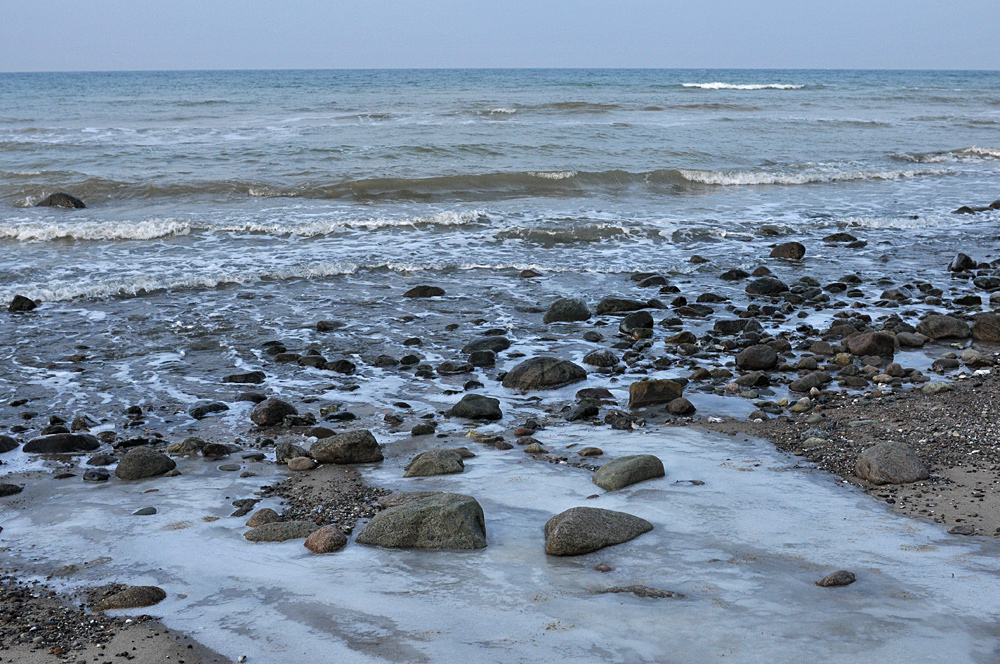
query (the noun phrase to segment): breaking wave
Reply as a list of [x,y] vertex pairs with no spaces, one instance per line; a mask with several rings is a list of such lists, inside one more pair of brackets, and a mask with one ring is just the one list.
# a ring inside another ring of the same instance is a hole
[[781,84],[777,83],[761,84],[732,84],[720,82],[711,82],[707,83],[681,83],[680,85],[685,88],[694,88],[710,90],[763,90],[767,89],[784,90],[795,90],[804,88],[806,85],[798,84]]

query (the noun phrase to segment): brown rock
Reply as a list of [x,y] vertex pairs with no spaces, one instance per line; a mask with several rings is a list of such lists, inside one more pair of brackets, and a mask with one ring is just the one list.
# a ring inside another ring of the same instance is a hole
[[312,552],[318,554],[328,553],[337,551],[346,546],[348,540],[345,534],[337,527],[333,525],[327,525],[314,532],[305,539],[304,546]]

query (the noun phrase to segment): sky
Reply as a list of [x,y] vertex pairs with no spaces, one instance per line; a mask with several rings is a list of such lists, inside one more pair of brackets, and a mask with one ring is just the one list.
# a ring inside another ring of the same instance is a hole
[[0,71],[82,71],[107,70],[552,67],[928,69],[1000,69],[997,30],[1000,26],[1000,0],[768,0],[614,0],[243,0],[0,0]]

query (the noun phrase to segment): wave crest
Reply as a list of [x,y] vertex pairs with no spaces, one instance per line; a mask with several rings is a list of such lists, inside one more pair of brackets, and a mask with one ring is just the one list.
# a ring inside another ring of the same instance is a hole
[[681,83],[681,87],[688,88],[693,88],[709,90],[763,90],[767,89],[784,90],[795,90],[807,87],[803,84],[782,84],[778,83],[758,84],[732,84],[720,82],[711,82],[709,83]]

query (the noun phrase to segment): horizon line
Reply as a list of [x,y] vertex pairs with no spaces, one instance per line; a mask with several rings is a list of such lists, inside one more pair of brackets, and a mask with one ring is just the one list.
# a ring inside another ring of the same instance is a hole
[[115,74],[138,73],[223,73],[246,72],[335,72],[394,71],[398,72],[465,71],[669,71],[731,71],[754,72],[766,71],[783,72],[863,72],[954,73],[1000,73],[1000,69],[974,68],[957,69],[947,68],[881,68],[849,67],[845,68],[829,67],[636,67],[328,67],[276,67],[272,68],[220,68],[144,69],[90,69],[68,70],[0,70],[0,75],[57,74]]

